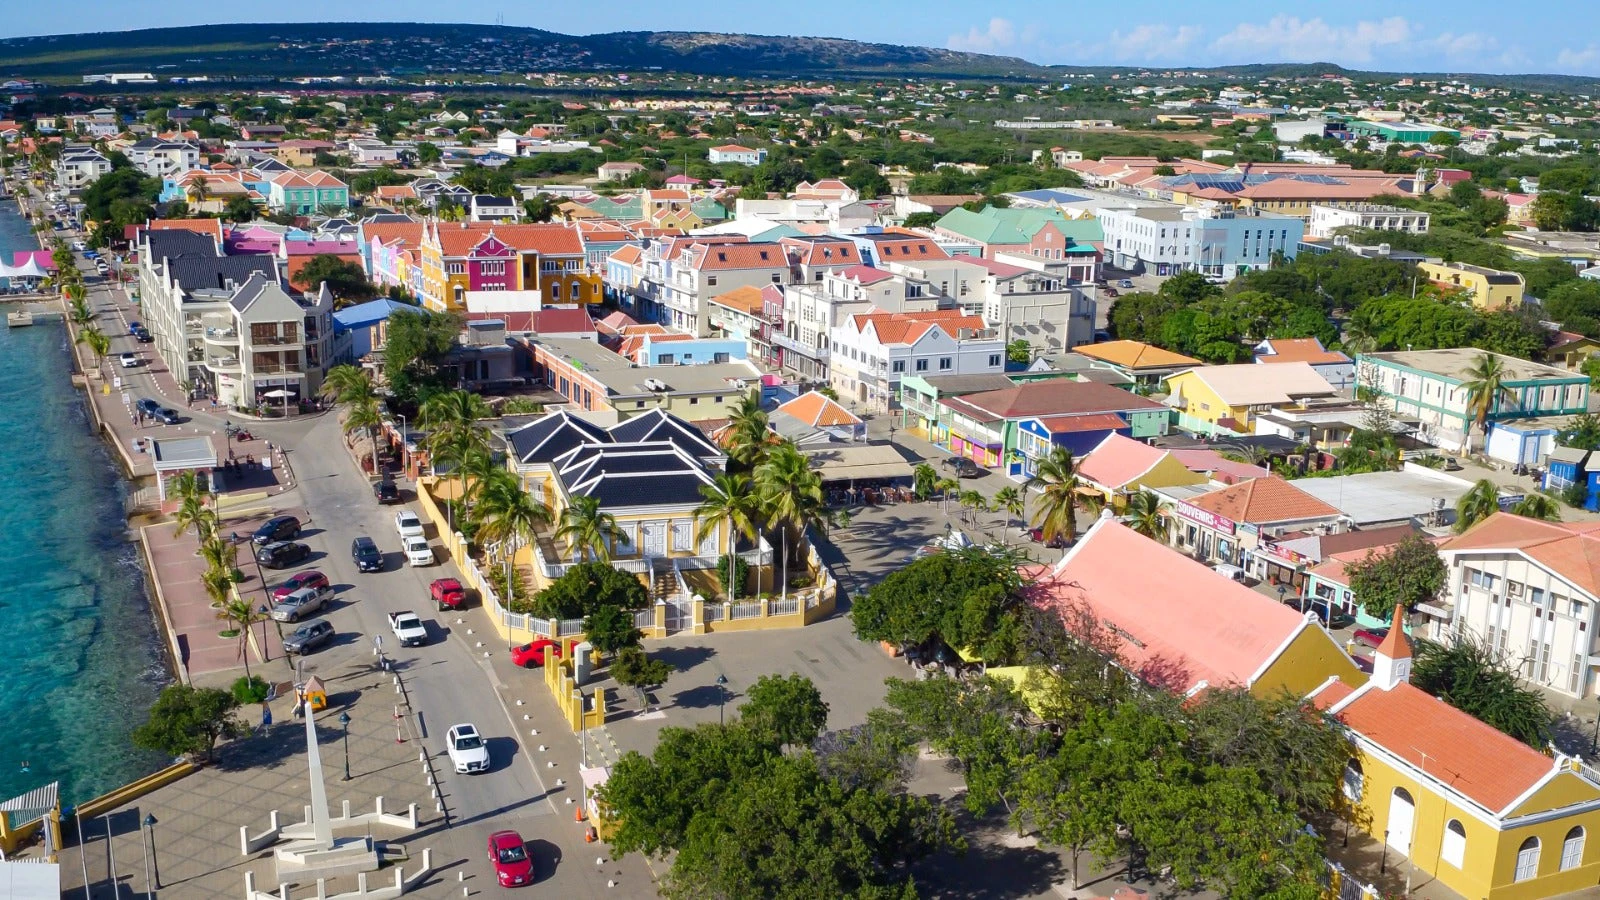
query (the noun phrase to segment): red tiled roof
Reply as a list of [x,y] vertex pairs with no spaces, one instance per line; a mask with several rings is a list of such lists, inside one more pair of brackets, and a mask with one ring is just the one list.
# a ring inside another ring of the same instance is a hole
[[[299,272],[318,255],[290,255],[286,261],[285,272],[286,277],[292,284]],[[354,263],[360,266],[361,260],[359,253],[339,253],[335,254],[321,254],[334,256],[342,261]],[[317,285],[311,285],[307,287],[314,289]]]
[[376,239],[386,245],[398,244],[401,249],[417,249],[421,244],[423,224],[414,222],[371,222],[362,226],[363,232],[369,241]]
[[938,402],[980,421],[988,421],[1046,416],[1161,409],[1161,405],[1151,400],[1111,386],[1093,382],[1077,382],[1055,379],[1027,383],[1004,389],[956,397],[941,397]]
[[1112,434],[1079,460],[1076,471],[1080,477],[1108,488],[1118,489],[1134,481],[1158,464],[1168,452],[1119,434]]
[[981,316],[964,315],[961,310],[940,310],[914,313],[873,313],[850,316],[849,323],[860,332],[864,332],[870,327],[881,344],[913,344],[931,330],[937,328],[954,339],[961,340],[961,331],[979,332],[987,326]]
[[751,286],[741,286],[710,298],[710,302],[753,315],[762,311],[764,304],[762,289]]
[[1313,364],[1347,363],[1351,361],[1347,355],[1339,352],[1326,350],[1317,338],[1304,338],[1302,339],[1278,339],[1265,341],[1270,350],[1256,354],[1255,359],[1257,363],[1272,364],[1294,362],[1302,362]]
[[691,267],[703,271],[779,268],[788,269],[787,257],[781,246],[775,243],[745,243],[724,245],[693,247]]
[[588,311],[584,307],[569,308],[545,307],[534,313],[533,331],[540,334],[596,333],[596,327]]
[[834,401],[816,391],[810,391],[779,406],[775,411],[784,413],[810,425],[818,427],[832,427],[862,424],[862,420]]
[[1188,501],[1192,506],[1218,515],[1237,523],[1269,523],[1302,520],[1336,516],[1339,511],[1334,507],[1295,487],[1281,477],[1270,476],[1250,480],[1205,494]]
[[207,219],[152,219],[144,227],[150,230],[182,230],[204,235],[213,238],[220,244],[223,239],[222,223],[220,219],[205,218]]
[[1519,551],[1592,594],[1600,594],[1600,522],[1547,522],[1498,512],[1441,545],[1441,550],[1505,549]]
[[889,236],[871,239],[875,247],[878,260],[882,263],[949,258],[949,254],[930,238],[921,235],[913,237]]
[[1109,519],[1097,522],[1048,574],[1043,575],[1032,587],[1032,600],[1064,614],[1069,628],[1075,625],[1075,607],[1107,627],[1107,638],[1119,641],[1118,651],[1126,665],[1148,683],[1184,694],[1204,681],[1212,689],[1230,685],[1247,686],[1308,623],[1301,614]]
[[1041,417],[1039,421],[1050,433],[1074,433],[1098,430],[1114,430],[1128,428],[1128,422],[1120,416],[1109,412],[1097,414]]

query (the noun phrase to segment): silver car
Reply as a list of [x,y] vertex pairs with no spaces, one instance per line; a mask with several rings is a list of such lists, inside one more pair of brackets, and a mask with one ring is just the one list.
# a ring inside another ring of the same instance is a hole
[[320,610],[324,604],[324,592],[314,588],[302,588],[279,600],[270,613],[271,618],[280,622],[294,622]]

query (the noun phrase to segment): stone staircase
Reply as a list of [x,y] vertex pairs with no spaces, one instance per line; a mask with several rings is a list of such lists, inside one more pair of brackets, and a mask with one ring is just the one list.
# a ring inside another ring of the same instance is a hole
[[678,585],[669,561],[659,561],[652,565],[651,594],[654,601],[668,600],[678,594]]

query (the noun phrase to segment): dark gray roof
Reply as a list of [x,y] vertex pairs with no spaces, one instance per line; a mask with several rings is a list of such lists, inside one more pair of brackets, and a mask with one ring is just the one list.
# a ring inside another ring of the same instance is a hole
[[217,257],[219,253],[214,239],[208,236],[181,229],[160,229],[147,232],[145,238],[149,256],[152,261],[190,257]]
[[623,508],[647,506],[694,506],[703,501],[699,488],[712,482],[712,478],[701,464],[669,442],[657,442],[618,444],[585,444],[563,454],[556,462],[559,475],[571,495],[595,497],[603,508]]
[[933,376],[923,379],[931,386],[937,389],[942,396],[959,395],[1005,389],[1016,385],[1002,373],[987,374]]
[[602,444],[611,442],[611,436],[600,426],[571,415],[566,410],[558,410],[537,421],[510,433],[507,437],[511,454],[522,464],[551,463],[558,457],[584,444]]
[[638,416],[622,421],[608,430],[613,441],[619,443],[635,443],[653,441],[667,441],[681,449],[692,457],[700,459],[723,456],[722,450],[709,440],[700,430],[680,419],[657,408]]
[[187,293],[199,290],[229,289],[230,280],[234,286],[242,285],[255,273],[260,273],[274,279],[278,277],[276,263],[272,256],[258,254],[221,257],[171,259],[168,264],[168,275]]
[[245,312],[274,281],[262,273],[252,273],[230,300],[230,307],[239,312]]

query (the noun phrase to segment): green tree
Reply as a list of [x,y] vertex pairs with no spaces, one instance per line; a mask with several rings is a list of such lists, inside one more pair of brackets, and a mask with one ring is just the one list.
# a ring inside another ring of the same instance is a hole
[[864,640],[924,646],[935,638],[992,664],[1007,664],[1016,660],[1022,648],[1021,583],[1013,558],[975,548],[964,551],[935,553],[894,571],[854,601],[850,615],[857,635]]
[[88,347],[93,357],[95,367],[99,369],[106,354],[110,352],[111,338],[99,329],[91,326],[83,329],[78,334],[76,342]]
[[902,226],[909,229],[932,228],[942,216],[936,212],[920,213],[909,214],[902,223]]
[[1517,395],[1506,383],[1509,378],[1504,362],[1497,356],[1483,352],[1466,372],[1467,380],[1461,385],[1466,393],[1468,408],[1474,423],[1484,434],[1487,441],[1487,421],[1498,405],[1504,404],[1508,406],[1517,404]]
[[[246,676],[250,675],[248,644],[250,627],[266,619],[248,599],[232,593],[232,576],[230,572],[213,569],[206,573],[202,580],[213,600],[218,618],[233,625],[238,632],[238,657],[243,660]],[[219,597],[212,589],[212,573],[217,573],[218,579],[226,592]]]
[[1070,544],[1076,541],[1076,527],[1077,486],[1075,461],[1070,451],[1057,445],[1036,464],[1036,472],[1024,484],[1025,488],[1039,493],[1032,522],[1034,526],[1040,528],[1043,540],[1047,543],[1060,539]]
[[997,491],[993,499],[994,507],[997,511],[1003,511],[1007,514],[1006,527],[1009,528],[1013,519],[1020,519],[1025,510],[1025,498],[1018,488],[1009,485]]
[[773,446],[775,437],[770,430],[768,416],[761,406],[758,389],[746,394],[730,413],[726,444],[735,474],[752,472],[765,461]]
[[696,524],[695,540],[698,544],[721,531],[727,535],[727,573],[724,581],[729,601],[737,599],[741,583],[737,576],[737,540],[741,535],[753,543],[758,537],[758,524],[763,512],[759,501],[753,491],[748,476],[725,473],[718,473],[711,484],[701,485],[700,490],[703,499],[692,515]]
[[804,543],[805,529],[820,526],[825,522],[826,506],[823,498],[820,475],[810,467],[809,460],[791,443],[783,442],[770,452],[766,461],[756,469],[755,478],[758,501],[767,518],[767,526],[776,530],[782,562],[780,583],[782,595],[786,597],[788,585],[787,566],[791,551]]
[[930,464],[924,462],[918,464],[913,470],[913,493],[919,501],[925,501],[931,498],[937,488],[938,476],[937,470]]
[[1529,493],[1509,510],[1513,514],[1529,518],[1550,521],[1560,521],[1560,507],[1555,497],[1541,493]]
[[1389,620],[1397,604],[1408,610],[1437,596],[1446,583],[1448,572],[1433,543],[1420,534],[1411,534],[1392,547],[1369,550],[1361,561],[1347,566],[1350,588],[1367,615],[1382,620]]
[[647,608],[650,602],[649,593],[637,576],[617,570],[605,562],[594,561],[574,564],[535,596],[533,601],[534,613],[542,618],[571,619],[586,617],[596,609],[607,606],[630,610]]
[[517,553],[524,546],[531,545],[538,528],[549,522],[551,517],[549,508],[521,485],[516,477],[507,472],[505,477],[491,480],[482,486],[473,512],[479,524],[473,538],[481,542],[504,541],[510,545],[503,553],[508,580]]
[[1448,643],[1419,640],[1414,645],[1411,682],[1414,686],[1536,748],[1543,749],[1549,739],[1552,713],[1538,689],[1523,684],[1514,667],[1483,642],[1467,635]]
[[651,659],[640,646],[623,646],[609,666],[609,674],[618,684],[636,689],[642,701],[648,688],[664,685],[674,670],[672,664],[660,659]]
[[340,307],[352,302],[371,298],[376,292],[374,285],[368,280],[360,263],[345,260],[330,254],[319,254],[311,258],[295,274],[292,280],[293,284],[307,291],[315,291],[325,283]]
[[213,759],[216,742],[221,738],[241,736],[247,730],[232,716],[239,704],[228,692],[213,688],[198,688],[180,684],[165,687],[150,711],[147,721],[133,729],[130,736],[135,746],[174,756],[200,757],[208,761]]
[[1464,494],[1458,500],[1456,505],[1457,519],[1454,526],[1457,532],[1463,532],[1499,511],[1499,487],[1489,479],[1480,479]]
[[554,537],[566,543],[569,552],[584,562],[591,558],[605,562],[610,562],[612,546],[626,538],[626,534],[618,525],[613,515],[602,510],[599,498],[581,495],[572,497],[568,506],[562,512]]
[[442,151],[435,143],[423,141],[416,145],[416,153],[418,162],[424,165],[435,165],[442,159]]
[[1007,343],[1006,348],[1007,362],[1015,364],[1026,365],[1032,361],[1032,347],[1025,339],[1017,339]]
[[226,204],[223,210],[222,216],[225,220],[236,223],[246,223],[254,220],[257,216],[258,211],[256,206],[246,197],[235,197]]
[[812,682],[803,675],[795,673],[787,675],[763,675],[751,686],[739,711],[740,719],[744,725],[768,737],[780,746],[793,747],[808,747],[825,728],[830,707]]
[[1141,489],[1128,497],[1126,508],[1126,524],[1135,531],[1149,538],[1165,543],[1167,535],[1167,525],[1165,513],[1162,509],[1160,497],[1150,490]]
[[584,619],[584,635],[593,647],[603,654],[613,654],[626,647],[636,647],[644,635],[634,624],[632,612],[617,606],[603,605],[593,609]]

